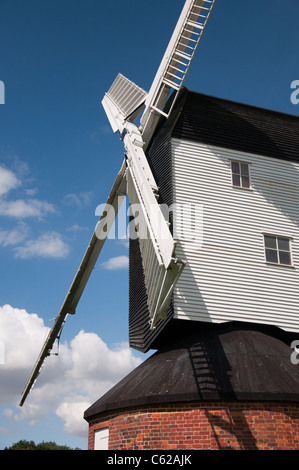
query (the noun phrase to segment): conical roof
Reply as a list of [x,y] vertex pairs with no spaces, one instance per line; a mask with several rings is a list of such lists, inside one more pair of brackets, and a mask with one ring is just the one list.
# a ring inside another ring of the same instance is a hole
[[180,330],[180,339],[174,338],[163,348],[152,355],[85,411],[84,417],[87,421],[92,417],[106,411],[117,410],[124,408],[143,405],[210,400],[299,401],[299,366],[291,362],[292,349],[289,344],[279,337],[279,329],[264,328],[260,325],[249,325],[241,323],[214,325],[185,322],[191,324]]

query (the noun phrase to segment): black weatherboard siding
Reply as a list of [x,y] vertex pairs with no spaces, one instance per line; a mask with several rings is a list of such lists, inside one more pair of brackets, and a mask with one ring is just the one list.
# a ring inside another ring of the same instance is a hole
[[244,104],[238,103],[193,92],[184,89],[173,112],[177,114],[172,132],[173,137],[196,141],[207,144],[250,153],[281,159],[299,161],[299,117],[281,113]]
[[[217,98],[193,92],[183,88],[168,119],[162,117],[147,151],[147,157],[159,190],[159,202],[169,206],[173,203],[172,184],[171,137],[198,142],[209,145],[291,161],[299,161],[299,121],[298,117]],[[129,338],[131,347],[145,352],[151,348],[158,349],[163,346],[163,340],[171,330],[174,324],[179,328],[177,322],[173,320],[173,309],[171,305],[166,321],[159,322],[155,331],[150,331],[149,324],[149,314],[146,301],[146,291],[138,241],[130,241],[129,284]]]

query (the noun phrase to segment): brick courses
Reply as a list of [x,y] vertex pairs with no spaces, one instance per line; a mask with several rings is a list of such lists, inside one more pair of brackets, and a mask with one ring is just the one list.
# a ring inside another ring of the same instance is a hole
[[99,429],[109,427],[109,450],[116,450],[185,450],[212,450],[221,449],[244,450],[299,450],[299,403],[276,402],[218,402],[186,403],[136,407],[103,413],[89,422],[89,438],[88,447],[91,451],[94,446],[94,432]]

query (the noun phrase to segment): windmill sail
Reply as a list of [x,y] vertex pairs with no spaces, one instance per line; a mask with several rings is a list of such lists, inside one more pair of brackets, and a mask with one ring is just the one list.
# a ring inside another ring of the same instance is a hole
[[[137,181],[135,179],[134,174],[129,165],[127,177],[127,190],[132,210],[137,206],[138,210],[138,225],[137,236],[138,236],[147,293],[147,300],[150,316],[149,320],[151,328],[155,328],[156,323],[160,320],[165,319],[167,314],[172,292],[185,264],[184,262],[173,257],[174,251],[174,241],[170,233],[162,213],[157,203],[152,206],[150,215],[148,215]],[[161,245],[158,243],[162,241],[167,241],[165,251],[161,250]],[[155,234],[160,235],[158,241]]]
[[[109,90],[108,94],[110,99],[114,104],[122,115],[125,121],[133,121],[136,115],[139,114],[144,105],[147,94],[144,90],[139,87],[134,83],[119,73]],[[118,129],[116,126],[115,133]]]
[[[173,289],[185,265],[184,261],[175,258],[175,242],[170,232],[168,224],[157,201],[158,195],[158,188],[147,160],[145,152],[161,115],[167,118],[171,110],[166,114],[164,107],[171,91],[178,93],[182,85],[194,54],[207,22],[215,0],[186,0],[185,5],[152,85],[148,93],[119,73],[110,89],[103,98],[102,103],[114,133],[120,132],[126,151],[126,158],[112,188],[102,215],[94,233],[69,291],[43,347],[22,394],[20,406],[24,404],[27,396],[31,390],[46,358],[50,353],[68,314],[74,314],[78,303],[108,234],[119,207],[119,197],[124,198],[128,194],[132,210],[138,206],[138,217],[133,216],[141,252],[146,285],[151,328],[155,328],[156,323],[166,316]],[[143,110],[139,128],[133,123]],[[107,221],[104,217],[108,214]]]
[[[136,218],[138,227],[137,234],[140,247],[147,294],[148,307],[150,314],[149,321],[153,329],[157,322],[166,316],[169,305],[172,291],[179,276],[185,265],[184,261],[176,259],[174,255],[175,242],[170,231],[169,226],[157,201],[158,189],[143,149],[144,143],[139,129],[130,121],[126,121],[124,117],[123,96],[119,91],[123,85],[123,78],[118,76],[104,98],[103,103],[113,127],[117,126],[122,137],[127,157],[127,192],[131,206],[139,214]],[[136,85],[127,79],[126,84],[127,89],[135,90]]]
[[[176,97],[183,83],[190,66],[198,45],[210,16],[215,0],[187,0],[181,14],[157,72],[145,102],[145,110],[140,120],[142,134],[145,144],[145,148],[149,143],[161,115],[168,117],[175,102]],[[176,93],[171,108],[165,113],[164,107],[169,95],[172,91]]]
[[[112,210],[116,217],[122,199],[125,197],[125,184],[124,180],[125,170],[125,162],[123,162],[121,169],[118,174],[110,193],[105,207],[90,241],[75,277],[55,321],[49,333],[25,387],[22,394],[19,406],[23,405],[35,382],[43,366],[45,359],[49,356],[55,342],[68,315],[69,314],[75,314],[75,310],[90,276],[99,255],[110,230],[113,221],[113,217],[107,217],[107,211]],[[109,220],[109,225],[106,224]]]

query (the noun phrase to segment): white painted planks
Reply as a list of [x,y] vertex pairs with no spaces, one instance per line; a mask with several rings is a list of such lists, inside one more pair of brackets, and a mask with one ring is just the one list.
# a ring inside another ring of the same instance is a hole
[[[299,278],[297,269],[299,265],[299,164],[287,161],[210,146],[185,140],[172,139],[173,195],[175,204],[203,204],[203,244],[201,249],[192,249],[192,244],[179,240],[176,249],[176,256],[187,261],[187,265],[178,282],[174,294],[174,306],[175,318],[217,322],[237,320],[275,325],[290,331],[299,331],[298,315],[299,299]],[[291,238],[293,261],[292,267],[270,265],[265,262],[264,252],[263,233],[268,233],[286,236]],[[232,188],[230,164],[231,159],[250,163],[252,189]]]

